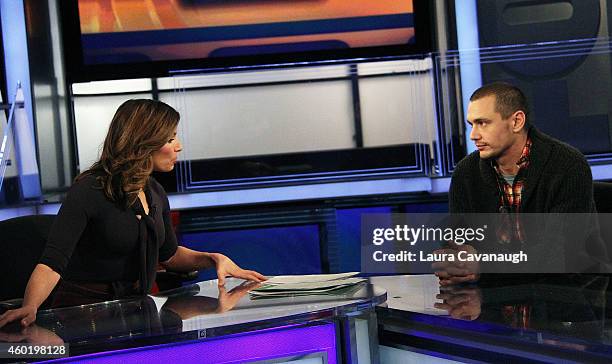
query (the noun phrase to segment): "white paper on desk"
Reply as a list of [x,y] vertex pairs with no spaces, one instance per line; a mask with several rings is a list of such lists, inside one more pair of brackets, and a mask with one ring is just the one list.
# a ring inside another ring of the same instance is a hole
[[[267,290],[261,291],[257,290],[253,290],[249,292],[251,298],[264,297],[273,297],[277,298],[286,297],[307,296],[316,295],[343,295],[350,291],[354,289],[359,289],[360,282],[356,283],[325,288],[308,290]],[[365,282],[365,279],[361,280]]]
[[305,291],[301,290],[293,291],[250,291],[249,294],[253,296],[278,297],[304,296],[317,295],[325,294],[329,293],[333,294],[339,287],[334,287],[330,288]]
[[280,285],[285,284],[308,283],[324,282],[329,281],[337,280],[347,278],[359,274],[359,272],[346,272],[348,273],[330,274],[324,274],[302,275],[294,275],[276,276],[271,278],[264,282],[266,284],[276,284]]
[[342,286],[346,286],[356,284],[367,280],[363,278],[346,278],[337,280],[318,282],[292,283],[282,284],[274,284],[270,285],[266,282],[261,286],[252,291],[269,291],[292,290],[309,290],[332,289],[337,288]]

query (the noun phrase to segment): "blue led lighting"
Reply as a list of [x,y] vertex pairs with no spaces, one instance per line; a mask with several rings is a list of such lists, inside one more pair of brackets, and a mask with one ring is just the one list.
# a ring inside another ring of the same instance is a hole
[[[460,59],[470,55],[467,51],[479,48],[479,40],[476,4],[476,0],[463,0],[455,2],[455,14],[459,52]],[[482,85],[482,76],[478,59],[478,52],[474,56],[476,61],[472,64],[461,60],[461,66],[460,70],[463,109],[466,113],[471,93]],[[475,145],[469,140],[469,132],[465,135],[468,154],[476,150]]]

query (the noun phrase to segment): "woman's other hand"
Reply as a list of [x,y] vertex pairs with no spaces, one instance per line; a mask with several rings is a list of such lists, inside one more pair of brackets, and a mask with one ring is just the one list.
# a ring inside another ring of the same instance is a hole
[[222,287],[225,283],[225,277],[232,277],[239,278],[256,282],[262,282],[266,280],[265,276],[255,271],[251,270],[246,270],[241,268],[237,265],[229,258],[223,254],[215,253],[210,253],[210,257],[215,263],[218,279],[218,285]]

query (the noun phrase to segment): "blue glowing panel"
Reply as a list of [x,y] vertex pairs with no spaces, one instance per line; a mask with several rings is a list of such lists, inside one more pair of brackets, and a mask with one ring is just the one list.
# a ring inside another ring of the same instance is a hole
[[319,354],[323,362],[327,359],[328,364],[337,364],[336,337],[334,323],[303,327],[288,327],[280,329],[265,330],[231,337],[183,343],[162,345],[86,355],[59,360],[52,362],[63,363],[83,362],[100,364],[129,363],[145,363],[149,364],[162,363],[179,363],[183,364],[200,363],[241,363],[253,361],[275,360],[294,360]]
[[[259,271],[264,275],[297,274],[314,274],[322,272],[321,262],[319,225],[313,224],[312,225],[290,226],[222,231],[183,233],[182,238],[182,245],[195,250],[222,253],[228,256],[242,267]],[[215,271],[209,270],[200,273],[199,279],[216,279]]]
[[449,211],[447,202],[432,202],[434,203],[429,203],[411,204],[405,205],[403,213],[448,213]]
[[361,215],[367,213],[391,213],[391,207],[385,206],[383,207],[355,208],[353,209],[339,209],[336,214],[337,222],[338,243],[340,246],[340,251],[343,252],[342,259],[339,264],[340,268],[339,272],[352,271],[361,271],[360,251],[361,247]]

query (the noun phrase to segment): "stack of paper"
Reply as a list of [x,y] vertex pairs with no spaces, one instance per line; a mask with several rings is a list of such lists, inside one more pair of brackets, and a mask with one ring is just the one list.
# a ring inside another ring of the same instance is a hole
[[340,294],[345,292],[349,288],[366,280],[362,278],[351,277],[359,273],[357,272],[348,272],[350,273],[332,274],[306,275],[282,276],[276,276],[266,281],[259,287],[249,292],[253,298],[266,297],[280,297],[310,295],[331,294]]

